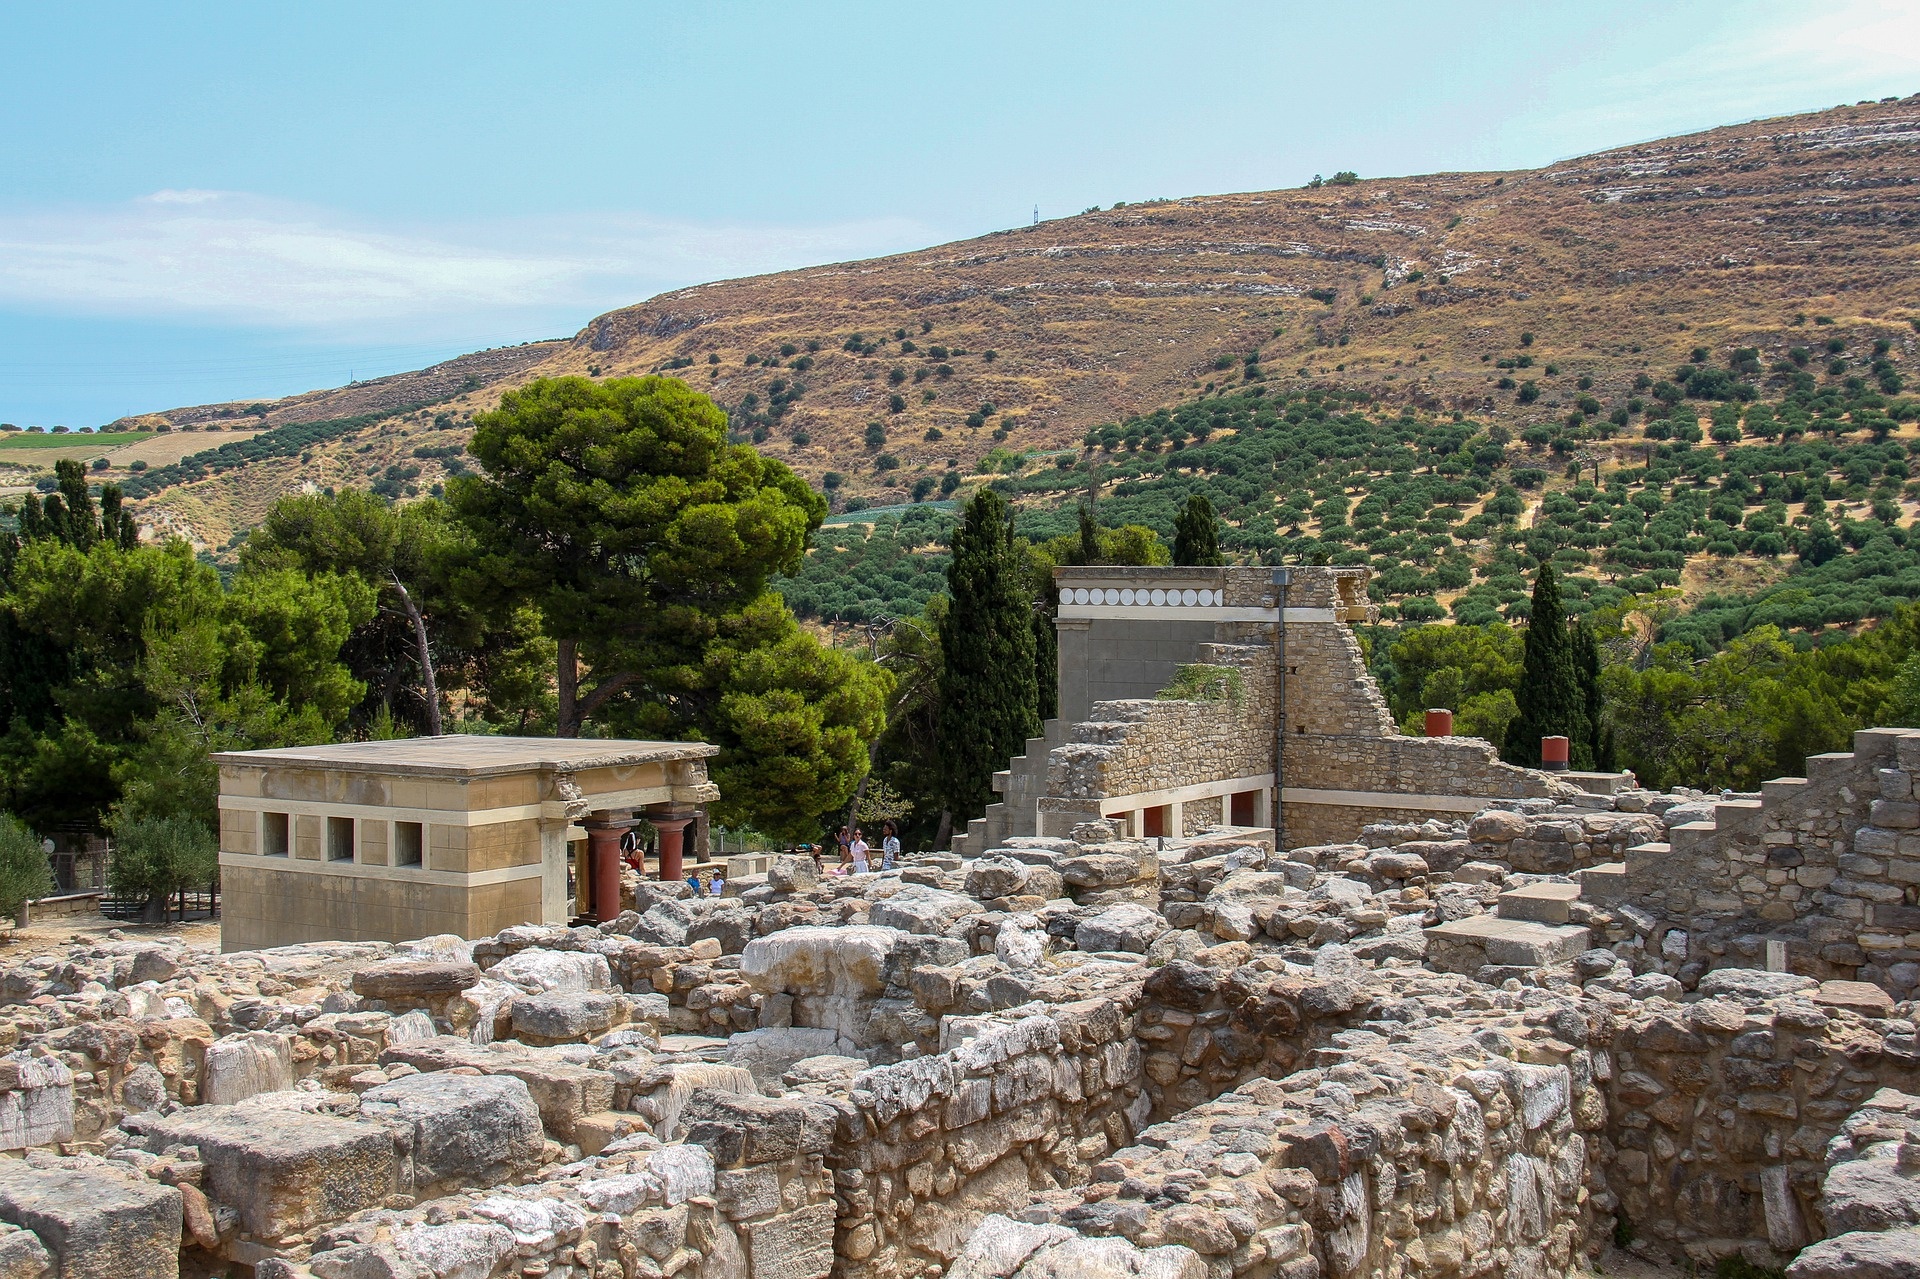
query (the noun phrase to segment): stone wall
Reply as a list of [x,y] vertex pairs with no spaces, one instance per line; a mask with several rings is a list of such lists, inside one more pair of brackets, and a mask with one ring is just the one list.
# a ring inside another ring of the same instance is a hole
[[1139,1046],[1130,1036],[1131,1018],[1124,998],[1107,997],[1018,1014],[947,1019],[944,1032],[958,1041],[946,1052],[868,1070],[856,1076],[831,1155],[839,1197],[837,1244],[846,1276],[905,1276],[949,1265],[985,1215],[1019,1208],[1038,1188],[1083,1181],[1094,1163],[1128,1142],[1146,1115]]
[[[1049,753],[1046,796],[1039,800],[1041,834],[1065,834],[1076,822],[1098,818],[1099,801],[1271,773],[1275,692],[1271,646],[1210,644],[1202,646],[1195,660],[1232,669],[1239,675],[1237,696],[1216,702],[1139,699],[1096,703],[1090,721],[1072,726],[1069,741]],[[1184,824],[1193,832],[1221,821],[1221,801],[1216,797],[1184,813]],[[1169,831],[1179,837],[1190,831]]]
[[1870,980],[1905,998],[1920,988],[1920,804],[1915,801],[1915,779],[1920,776],[1920,733],[1904,729],[1869,729],[1855,733],[1853,751],[1809,757],[1806,777],[1765,782],[1760,797],[1713,802],[1701,820],[1673,826],[1666,841],[1646,844],[1629,851],[1627,902],[1646,915],[1649,942],[1697,973],[1716,966],[1753,963],[1768,942],[1784,943],[1789,968],[1806,975]]
[[[1285,789],[1487,799],[1551,797],[1572,793],[1572,787],[1541,772],[1503,764],[1492,745],[1479,738],[1417,738],[1401,735],[1366,665],[1357,638],[1345,623],[1298,621],[1287,626],[1286,741],[1282,773]],[[1352,842],[1366,825],[1387,821],[1417,824],[1430,818],[1452,819],[1463,815],[1460,806],[1424,806],[1416,801],[1387,807],[1377,797],[1366,803],[1284,801],[1282,841],[1287,848]]]

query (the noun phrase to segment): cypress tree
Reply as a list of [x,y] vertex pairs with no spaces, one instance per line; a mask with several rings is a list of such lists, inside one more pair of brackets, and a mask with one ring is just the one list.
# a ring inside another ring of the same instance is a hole
[[1586,740],[1573,744],[1574,768],[1613,772],[1616,766],[1612,730],[1605,722],[1603,698],[1600,681],[1601,662],[1597,635],[1590,623],[1583,618],[1577,625],[1573,635],[1574,657],[1579,683]]
[[1190,496],[1175,522],[1173,561],[1176,566],[1219,566],[1225,562],[1218,548],[1215,510],[1206,495],[1196,493]]
[[944,662],[940,686],[940,750],[944,760],[946,803],[958,824],[980,815],[993,799],[991,776],[1024,750],[1025,741],[1039,729],[1035,639],[1027,566],[1014,542],[1012,512],[999,494],[984,488],[973,498],[953,536],[948,581],[949,606],[939,631]]
[[1567,629],[1556,577],[1549,562],[1542,561],[1536,577],[1524,649],[1522,674],[1517,696],[1519,715],[1510,723],[1501,757],[1509,763],[1536,768],[1540,763],[1540,737],[1548,735],[1565,735],[1576,748],[1586,740],[1585,713],[1572,636]]

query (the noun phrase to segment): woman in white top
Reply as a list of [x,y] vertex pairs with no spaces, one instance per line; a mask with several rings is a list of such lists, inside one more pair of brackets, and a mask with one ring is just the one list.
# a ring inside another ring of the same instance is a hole
[[849,848],[854,874],[868,873],[869,868],[868,858],[869,846],[864,839],[863,832],[857,829],[853,833]]

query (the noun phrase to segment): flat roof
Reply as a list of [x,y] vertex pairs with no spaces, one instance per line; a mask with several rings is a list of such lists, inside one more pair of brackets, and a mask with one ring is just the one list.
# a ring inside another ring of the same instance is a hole
[[464,735],[444,736],[215,753],[211,757],[215,763],[228,766],[321,768],[350,771],[471,777],[544,770],[567,772],[706,758],[718,753],[718,747],[708,743]]

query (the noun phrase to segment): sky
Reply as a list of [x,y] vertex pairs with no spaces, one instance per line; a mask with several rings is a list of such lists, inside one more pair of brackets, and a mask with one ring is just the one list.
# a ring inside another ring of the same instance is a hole
[[575,333],[597,313],[701,281],[903,251],[1120,201],[1284,187],[1345,168],[1370,176],[1537,166],[1577,154],[1727,123],[1920,91],[1920,6],[1878,0],[1542,3],[1000,3],[628,3],[134,4],[53,5],[11,5],[0,51],[0,421],[79,427],[189,403],[267,398],[421,366],[469,350]]

